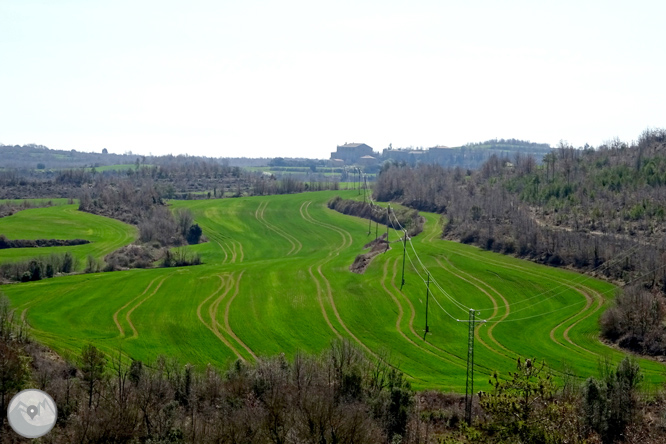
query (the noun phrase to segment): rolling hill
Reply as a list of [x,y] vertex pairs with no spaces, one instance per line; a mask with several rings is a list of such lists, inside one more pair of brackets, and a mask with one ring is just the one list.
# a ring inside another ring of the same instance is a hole
[[[174,208],[188,207],[210,241],[188,248],[201,254],[204,266],[77,275],[1,287],[12,303],[33,328],[33,336],[62,354],[77,353],[89,341],[108,352],[120,349],[133,358],[149,362],[164,354],[202,367],[209,363],[221,366],[237,360],[251,361],[261,356],[283,353],[289,357],[298,351],[317,352],[326,348],[335,338],[347,338],[373,357],[389,360],[408,376],[416,388],[464,391],[465,383],[468,327],[465,323],[470,307],[481,311],[479,317],[488,321],[475,329],[476,388],[486,389],[488,376],[494,371],[513,371],[518,356],[544,358],[557,377],[566,372],[583,378],[597,374],[600,360],[619,361],[624,354],[598,341],[598,318],[614,295],[614,285],[569,271],[551,268],[461,244],[440,240],[441,227],[439,215],[425,213],[425,231],[408,243],[404,287],[400,290],[403,252],[399,231],[390,230],[391,250],[376,257],[363,275],[349,272],[349,266],[374,234],[368,235],[368,221],[336,213],[325,206],[333,196],[354,197],[356,191],[331,191],[277,196],[172,202]],[[653,361],[639,360],[649,383],[663,382],[664,365]],[[431,274],[431,297],[426,301],[426,273]],[[430,333],[424,337],[426,302]],[[15,226],[15,236],[22,237],[21,227]],[[25,212],[26,219],[43,214]]]

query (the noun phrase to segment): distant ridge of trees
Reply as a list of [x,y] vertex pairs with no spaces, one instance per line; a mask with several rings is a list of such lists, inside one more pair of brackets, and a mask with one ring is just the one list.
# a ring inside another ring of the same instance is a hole
[[469,143],[459,147],[428,149],[417,148],[417,154],[409,153],[414,149],[399,149],[385,150],[382,154],[381,159],[395,164],[404,163],[413,167],[419,164],[431,164],[446,167],[458,167],[470,169],[477,169],[493,155],[512,157],[519,154],[527,156],[533,156],[540,160],[545,155],[553,151],[549,144],[537,143],[515,139],[493,139],[482,142]]
[[482,142],[468,143],[462,146],[466,148],[485,148],[497,150],[530,151],[542,151],[547,152],[552,149],[550,145],[546,143],[537,143],[513,138],[507,139],[490,139]]
[[0,144],[0,156],[3,160],[5,167],[20,169],[58,169],[83,167],[119,164],[132,164],[144,156],[135,155],[130,152],[121,155],[112,153],[94,152],[82,152],[74,150],[62,150],[50,149],[45,146],[36,144],[16,145],[4,145]]

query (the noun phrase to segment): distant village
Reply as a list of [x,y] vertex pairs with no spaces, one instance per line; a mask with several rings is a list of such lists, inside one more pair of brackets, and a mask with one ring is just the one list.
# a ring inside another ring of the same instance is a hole
[[445,146],[439,146],[427,149],[417,149],[407,148],[397,149],[387,148],[383,149],[382,153],[376,152],[371,147],[364,143],[345,143],[347,144],[337,146],[337,150],[331,153],[330,161],[332,166],[357,165],[370,166],[377,165],[383,160],[392,159],[396,161],[404,161],[408,163],[414,163],[427,156],[429,161],[434,158],[441,157],[444,152],[451,149]]
[[517,153],[533,156],[539,162],[551,149],[549,145],[528,142],[512,139],[491,140],[483,143],[466,145],[461,147],[451,147],[440,145],[428,148],[384,148],[381,153],[364,143],[346,143],[342,145],[338,145],[336,151],[332,152],[329,161],[329,166],[338,167],[353,165],[362,166],[368,168],[377,167],[385,161],[391,161],[413,165],[420,163],[438,164],[444,166],[457,166],[469,168],[477,168],[493,154],[513,158]]

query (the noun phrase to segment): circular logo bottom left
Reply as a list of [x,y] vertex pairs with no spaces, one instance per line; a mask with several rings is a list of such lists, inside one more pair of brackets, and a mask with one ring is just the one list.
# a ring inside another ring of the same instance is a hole
[[13,397],[8,406],[7,415],[9,423],[13,430],[20,435],[26,438],[35,438],[43,436],[51,430],[55,424],[57,417],[57,409],[54,401],[46,392],[35,389],[28,389],[20,392]]

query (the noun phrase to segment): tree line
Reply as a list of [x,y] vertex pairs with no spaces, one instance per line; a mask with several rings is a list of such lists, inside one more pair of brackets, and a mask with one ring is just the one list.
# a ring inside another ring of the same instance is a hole
[[406,229],[409,236],[415,236],[422,232],[425,220],[416,210],[407,208],[392,208],[390,216],[387,209],[365,202],[358,201],[351,199],[343,199],[338,195],[327,202],[328,207],[343,214],[364,218],[394,229],[398,230],[400,226]]

